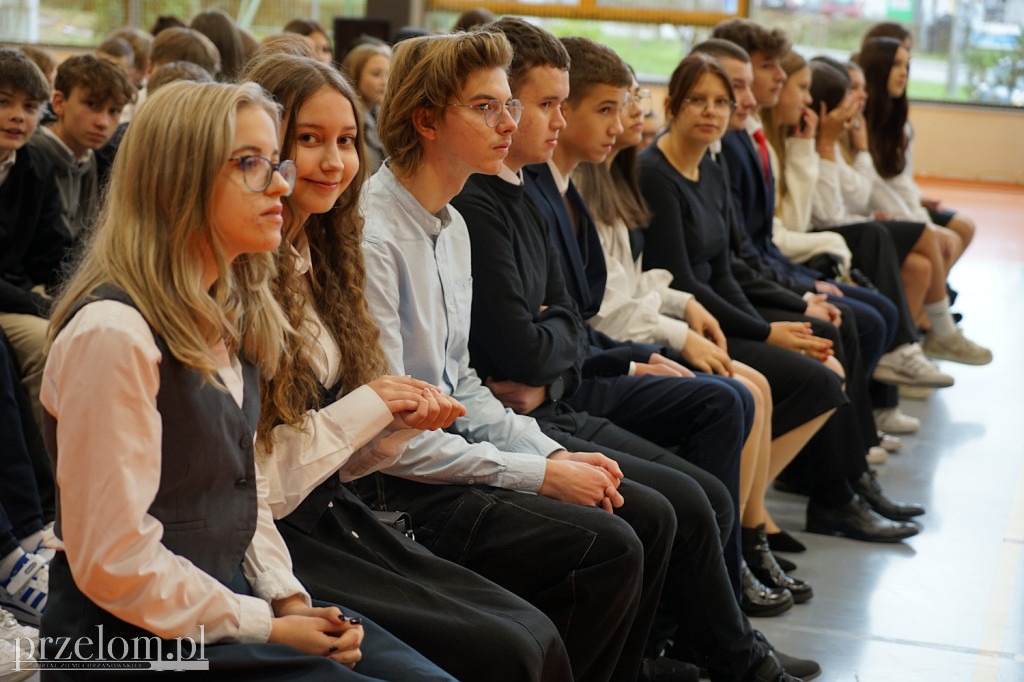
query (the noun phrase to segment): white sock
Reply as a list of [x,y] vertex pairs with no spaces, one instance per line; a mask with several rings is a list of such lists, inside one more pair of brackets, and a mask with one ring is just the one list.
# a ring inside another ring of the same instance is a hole
[[19,540],[19,544],[25,552],[35,552],[42,542],[43,540],[43,531],[41,530]]
[[14,570],[15,566],[18,561],[25,553],[21,547],[17,547],[16,549],[1,559],[0,560],[0,582],[6,581],[11,575]]
[[924,310],[931,324],[932,332],[935,336],[943,337],[951,335],[956,333],[956,327],[949,310],[949,301],[948,297],[943,297],[942,299],[933,303],[928,303],[924,304]]

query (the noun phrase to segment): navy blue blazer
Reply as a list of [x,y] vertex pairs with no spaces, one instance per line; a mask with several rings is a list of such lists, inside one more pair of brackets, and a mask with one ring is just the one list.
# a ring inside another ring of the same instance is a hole
[[[576,209],[579,219],[579,234],[574,228],[572,219],[552,174],[547,164],[534,164],[523,169],[526,192],[538,207],[547,222],[552,239],[558,252],[566,287],[578,306],[585,322],[599,311],[603,298],[607,277],[607,271],[603,252],[594,222],[576,187],[571,181],[566,196]],[[587,321],[586,326],[591,348],[584,370],[585,374],[608,376],[627,373],[630,361],[648,362],[651,354],[665,352],[664,348],[656,345],[615,340],[596,330]]]
[[772,241],[773,219],[775,213],[774,192],[775,175],[772,168],[770,174],[771,186],[765,182],[760,153],[755,147],[746,130],[728,131],[722,139],[722,151],[729,174],[730,187],[737,219],[750,237],[752,244],[766,262],[777,270],[801,281],[805,285],[813,289],[813,282],[821,276],[811,269],[795,264],[782,254]]

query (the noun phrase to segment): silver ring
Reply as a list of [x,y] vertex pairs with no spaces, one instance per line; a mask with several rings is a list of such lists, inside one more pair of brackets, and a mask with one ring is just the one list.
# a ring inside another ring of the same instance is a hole
[[806,355],[806,350],[804,349],[800,349],[800,351],[799,351],[801,355]]

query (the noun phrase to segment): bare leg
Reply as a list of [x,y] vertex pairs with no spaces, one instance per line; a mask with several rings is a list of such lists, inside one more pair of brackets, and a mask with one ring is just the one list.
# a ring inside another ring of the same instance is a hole
[[746,386],[754,397],[755,409],[754,423],[741,454],[740,495],[741,524],[745,527],[754,527],[762,523],[764,487],[771,455],[771,426],[772,406],[770,389],[765,378],[760,373],[746,365],[733,361],[734,377]]

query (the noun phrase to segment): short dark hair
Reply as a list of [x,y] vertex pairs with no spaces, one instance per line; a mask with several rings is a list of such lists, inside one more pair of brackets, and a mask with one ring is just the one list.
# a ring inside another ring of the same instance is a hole
[[731,41],[719,38],[710,38],[693,47],[690,54],[703,54],[719,60],[728,59],[733,59],[743,63],[750,63],[750,57],[746,50],[739,45]]
[[735,101],[735,95],[732,85],[731,77],[720,62],[715,58],[702,53],[693,53],[682,60],[673,72],[670,78],[668,88],[668,101],[666,105],[666,116],[668,120],[673,120],[683,106],[683,100],[694,87],[703,75],[712,74],[718,77],[723,83],[730,99]]
[[111,35],[121,38],[127,42],[132,48],[134,55],[134,67],[138,69],[144,69],[148,66],[150,50],[153,42],[153,36],[144,32],[138,28],[128,27],[123,27],[114,31]]
[[198,31],[184,27],[169,27],[161,32],[155,39],[151,49],[150,62],[154,68],[167,63],[177,61],[189,61],[202,67],[215,76],[220,70],[220,53],[210,39]]
[[174,15],[162,15],[157,17],[150,30],[150,34],[155,37],[163,31],[169,28],[186,28],[187,24],[180,18]]
[[892,38],[902,42],[908,39],[912,39],[912,34],[907,28],[900,24],[895,22],[881,22],[872,26],[865,34],[862,40],[862,46],[869,40],[876,38]]
[[769,58],[783,58],[791,49],[792,43],[784,30],[779,28],[769,29],[748,19],[740,18],[734,18],[722,22],[715,26],[712,32],[712,37],[726,40],[741,46],[751,57],[756,51]]
[[570,71],[570,57],[563,43],[549,32],[517,17],[505,16],[487,26],[499,30],[506,36],[513,48],[513,60],[508,73],[509,84],[514,96],[517,92],[529,70],[539,66],[557,68],[566,71]]
[[20,50],[8,48],[0,48],[0,88],[18,93],[23,93],[29,98],[43,103],[50,99],[50,87],[40,68]]
[[137,89],[121,68],[92,54],[83,54],[70,57],[58,66],[54,84],[54,91],[59,91],[66,97],[70,97],[72,90],[79,87],[100,100],[112,100],[123,106],[136,101]]
[[569,103],[577,104],[588,95],[594,86],[601,84],[627,88],[631,85],[633,77],[629,68],[621,58],[611,48],[584,37],[573,36],[560,39],[569,56],[571,64],[569,72],[570,88]]
[[118,36],[112,36],[103,41],[97,49],[97,53],[107,54],[116,57],[128,57],[128,68],[134,67],[134,52],[131,45],[123,38]]

